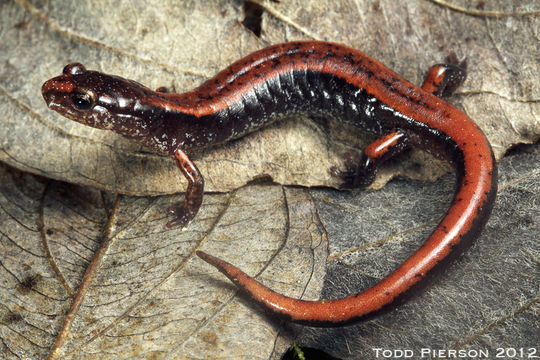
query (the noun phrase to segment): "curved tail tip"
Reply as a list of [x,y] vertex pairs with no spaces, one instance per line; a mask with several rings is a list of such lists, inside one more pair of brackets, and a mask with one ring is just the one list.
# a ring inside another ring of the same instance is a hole
[[209,259],[214,257],[208,254],[203,251],[199,250],[198,249],[195,253],[197,256],[204,260],[208,262]]
[[224,267],[224,261],[209,254],[203,251],[197,250],[196,255],[206,262],[210,264],[219,269]]

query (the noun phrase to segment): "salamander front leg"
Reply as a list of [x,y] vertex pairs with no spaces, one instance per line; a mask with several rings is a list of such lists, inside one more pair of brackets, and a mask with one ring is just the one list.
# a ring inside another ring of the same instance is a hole
[[345,154],[345,170],[340,170],[334,166],[330,168],[331,174],[343,180],[342,188],[353,188],[369,186],[375,179],[377,167],[382,163],[391,158],[401,153],[410,146],[409,141],[405,133],[398,131],[394,131],[379,138],[365,148],[360,162],[355,162],[350,153]]
[[201,205],[203,197],[204,183],[203,177],[195,165],[184,152],[178,149],[174,154],[174,158],[182,173],[188,181],[188,185],[183,203],[169,208],[168,211],[176,217],[165,225],[169,228],[179,226],[186,227],[189,223],[196,215]]

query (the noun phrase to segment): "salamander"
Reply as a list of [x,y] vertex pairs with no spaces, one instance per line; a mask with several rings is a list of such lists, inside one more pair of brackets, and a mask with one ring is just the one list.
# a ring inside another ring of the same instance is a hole
[[497,168],[489,142],[474,122],[461,111],[441,98],[452,93],[466,78],[465,63],[450,59],[447,64],[438,64],[431,68],[421,89],[406,81],[377,61],[355,49],[335,43],[312,41],[297,41],[267,47],[237,61],[194,90],[177,94],[152,90],[134,81],[89,70],[79,63],[68,64],[61,75],[43,83],[42,93],[48,107],[68,118],[92,127],[110,130],[144,145],[155,152],[172,157],[188,182],[185,200],[169,210],[173,217],[165,226],[187,226],[197,213],[203,199],[204,179],[188,153],[241,137],[273,122],[296,113],[322,115],[353,124],[380,137],[365,149],[360,159],[346,156],[344,170],[330,166],[330,173],[343,179],[344,188],[367,186],[371,183],[380,164],[412,147],[417,147],[451,163],[457,171],[457,187],[452,204],[438,225],[422,246],[393,272],[371,288],[346,298],[326,301],[308,301],[290,298],[274,292],[229,263],[201,251],[196,254],[215,267],[269,311],[292,321],[313,326],[337,326],[353,322],[386,306],[405,293],[445,260],[456,246],[468,243],[479,236],[491,212],[497,190]]

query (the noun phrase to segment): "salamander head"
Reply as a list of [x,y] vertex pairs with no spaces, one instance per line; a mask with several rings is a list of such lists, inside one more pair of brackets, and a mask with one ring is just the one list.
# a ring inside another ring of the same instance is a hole
[[95,128],[112,130],[124,136],[131,138],[143,138],[149,135],[154,122],[158,121],[156,117],[156,111],[142,103],[151,90],[138,83],[115,76],[103,74],[99,72],[87,70],[81,63],[73,63],[64,67],[63,74],[45,82],[42,87],[42,94],[49,108],[72,120]]

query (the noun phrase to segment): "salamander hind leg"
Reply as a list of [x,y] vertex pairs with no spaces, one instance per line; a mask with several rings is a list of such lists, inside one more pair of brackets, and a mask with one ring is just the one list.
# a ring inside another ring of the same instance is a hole
[[177,165],[188,181],[188,185],[183,203],[168,208],[168,211],[174,215],[174,219],[165,224],[169,228],[179,226],[186,227],[193,219],[196,215],[202,203],[204,187],[204,179],[194,163],[189,158],[182,150],[176,150],[174,157]]
[[342,180],[341,189],[349,189],[369,186],[373,181],[375,177],[375,170],[370,161],[363,155],[361,160],[359,161],[349,152],[344,153],[344,171],[335,166],[330,167],[330,174]]
[[455,53],[451,53],[446,59],[446,63],[433,65],[429,70],[422,86],[422,89],[431,93],[436,96],[443,98],[449,96],[465,81],[467,72],[467,63],[466,59],[460,62]]
[[353,156],[349,153],[345,153],[345,170],[341,170],[335,167],[330,168],[331,174],[344,180],[340,188],[350,188],[367,187],[374,181],[376,174],[377,167],[384,162],[393,157],[401,153],[410,146],[408,138],[403,132],[397,130],[379,138],[366,147],[359,162],[354,161]]

